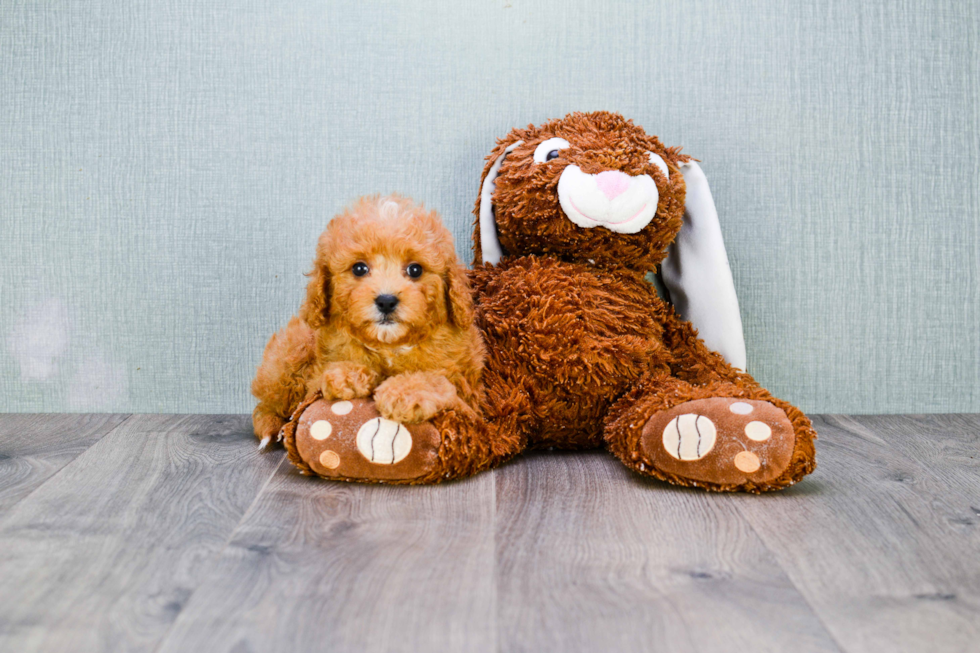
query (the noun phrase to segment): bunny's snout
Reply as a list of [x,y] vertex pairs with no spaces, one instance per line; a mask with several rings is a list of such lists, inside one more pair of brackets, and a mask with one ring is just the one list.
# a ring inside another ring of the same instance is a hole
[[558,191],[560,206],[567,217],[575,224],[583,228],[602,227],[618,233],[637,233],[651,221],[656,212],[659,199],[659,194],[655,181],[647,174],[632,176],[616,170],[609,170],[593,174],[584,173],[577,165],[568,165],[563,171],[559,180]]

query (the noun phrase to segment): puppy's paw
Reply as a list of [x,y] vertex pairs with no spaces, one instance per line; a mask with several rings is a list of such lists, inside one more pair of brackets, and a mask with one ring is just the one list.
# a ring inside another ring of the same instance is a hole
[[261,404],[253,410],[253,427],[256,438],[260,441],[259,446],[259,450],[265,450],[273,440],[278,440],[278,436],[285,421],[273,412],[264,404]]
[[378,380],[378,375],[367,367],[358,363],[350,362],[334,362],[328,364],[323,371],[320,381],[320,389],[324,398],[346,400],[369,397]]
[[420,423],[430,419],[443,410],[452,407],[458,400],[455,386],[443,376],[432,373],[408,373],[391,377],[378,385],[374,393],[375,404],[381,415],[390,420],[407,423]]

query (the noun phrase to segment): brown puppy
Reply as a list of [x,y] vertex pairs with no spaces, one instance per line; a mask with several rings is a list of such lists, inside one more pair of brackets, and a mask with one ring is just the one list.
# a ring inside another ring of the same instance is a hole
[[301,402],[321,392],[325,399],[345,400],[372,397],[380,415],[400,423],[422,423],[448,407],[470,410],[476,407],[484,349],[481,337],[473,324],[473,306],[465,272],[456,257],[451,236],[437,214],[398,196],[364,198],[333,219],[320,237],[305,301],[286,327],[271,337],[251,389],[259,401],[253,413],[254,430],[263,447],[273,439]]
[[[607,448],[633,471],[677,484],[719,491],[768,492],[794,484],[815,468],[815,430],[801,410],[775,397],[745,372],[741,321],[718,219],[704,174],[695,161],[615,113],[575,113],[535,128],[515,129],[499,142],[485,165],[476,210],[476,264],[470,275],[476,303],[475,320],[488,345],[478,413],[447,409],[424,424],[408,427],[382,422],[368,401],[310,401],[282,431],[290,460],[304,472],[343,481],[429,483],[472,475],[532,447]],[[645,275],[659,267],[676,308],[661,299]],[[680,316],[686,313],[698,322],[698,328]]]

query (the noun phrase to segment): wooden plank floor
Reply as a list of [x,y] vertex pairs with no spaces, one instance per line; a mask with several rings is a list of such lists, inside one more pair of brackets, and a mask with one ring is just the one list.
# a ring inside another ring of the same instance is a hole
[[819,469],[812,477],[784,492],[762,496],[716,495],[672,487],[631,474],[604,452],[532,454],[470,480],[433,487],[364,486],[330,483],[299,476],[280,452],[258,453],[245,416],[3,415],[0,419],[0,651],[540,651],[980,651],[980,415],[817,417]]

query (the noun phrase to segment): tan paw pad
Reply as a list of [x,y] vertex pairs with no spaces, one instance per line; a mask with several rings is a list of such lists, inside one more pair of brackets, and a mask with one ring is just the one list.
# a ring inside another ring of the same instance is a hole
[[324,450],[319,457],[319,461],[326,469],[336,469],[340,463],[340,458],[338,454],[331,450]]
[[716,438],[716,430],[713,422],[705,416],[694,414],[686,414],[673,418],[663,430],[663,444],[666,451],[672,456],[679,460],[689,461],[701,459],[710,452],[714,445]]
[[758,442],[762,442],[770,438],[772,434],[772,428],[763,422],[757,421],[752,421],[744,427],[744,431],[747,437],[752,440]]
[[736,401],[729,405],[729,410],[733,413],[740,415],[748,415],[753,411],[753,407],[749,404],[741,401]]
[[350,413],[353,409],[353,403],[350,401],[337,401],[332,404],[330,408],[331,412],[339,416],[346,415]]
[[761,465],[760,461],[757,455],[749,451],[741,451],[734,458],[734,465],[741,471],[747,473],[752,473],[758,470]]
[[313,439],[322,441],[328,438],[332,432],[332,426],[330,422],[326,420],[318,420],[312,424],[310,428],[310,434]]
[[356,437],[356,444],[359,451],[367,460],[377,464],[392,464],[400,462],[410,453],[412,445],[411,435],[404,425],[381,417],[377,417],[366,422],[360,427]]

